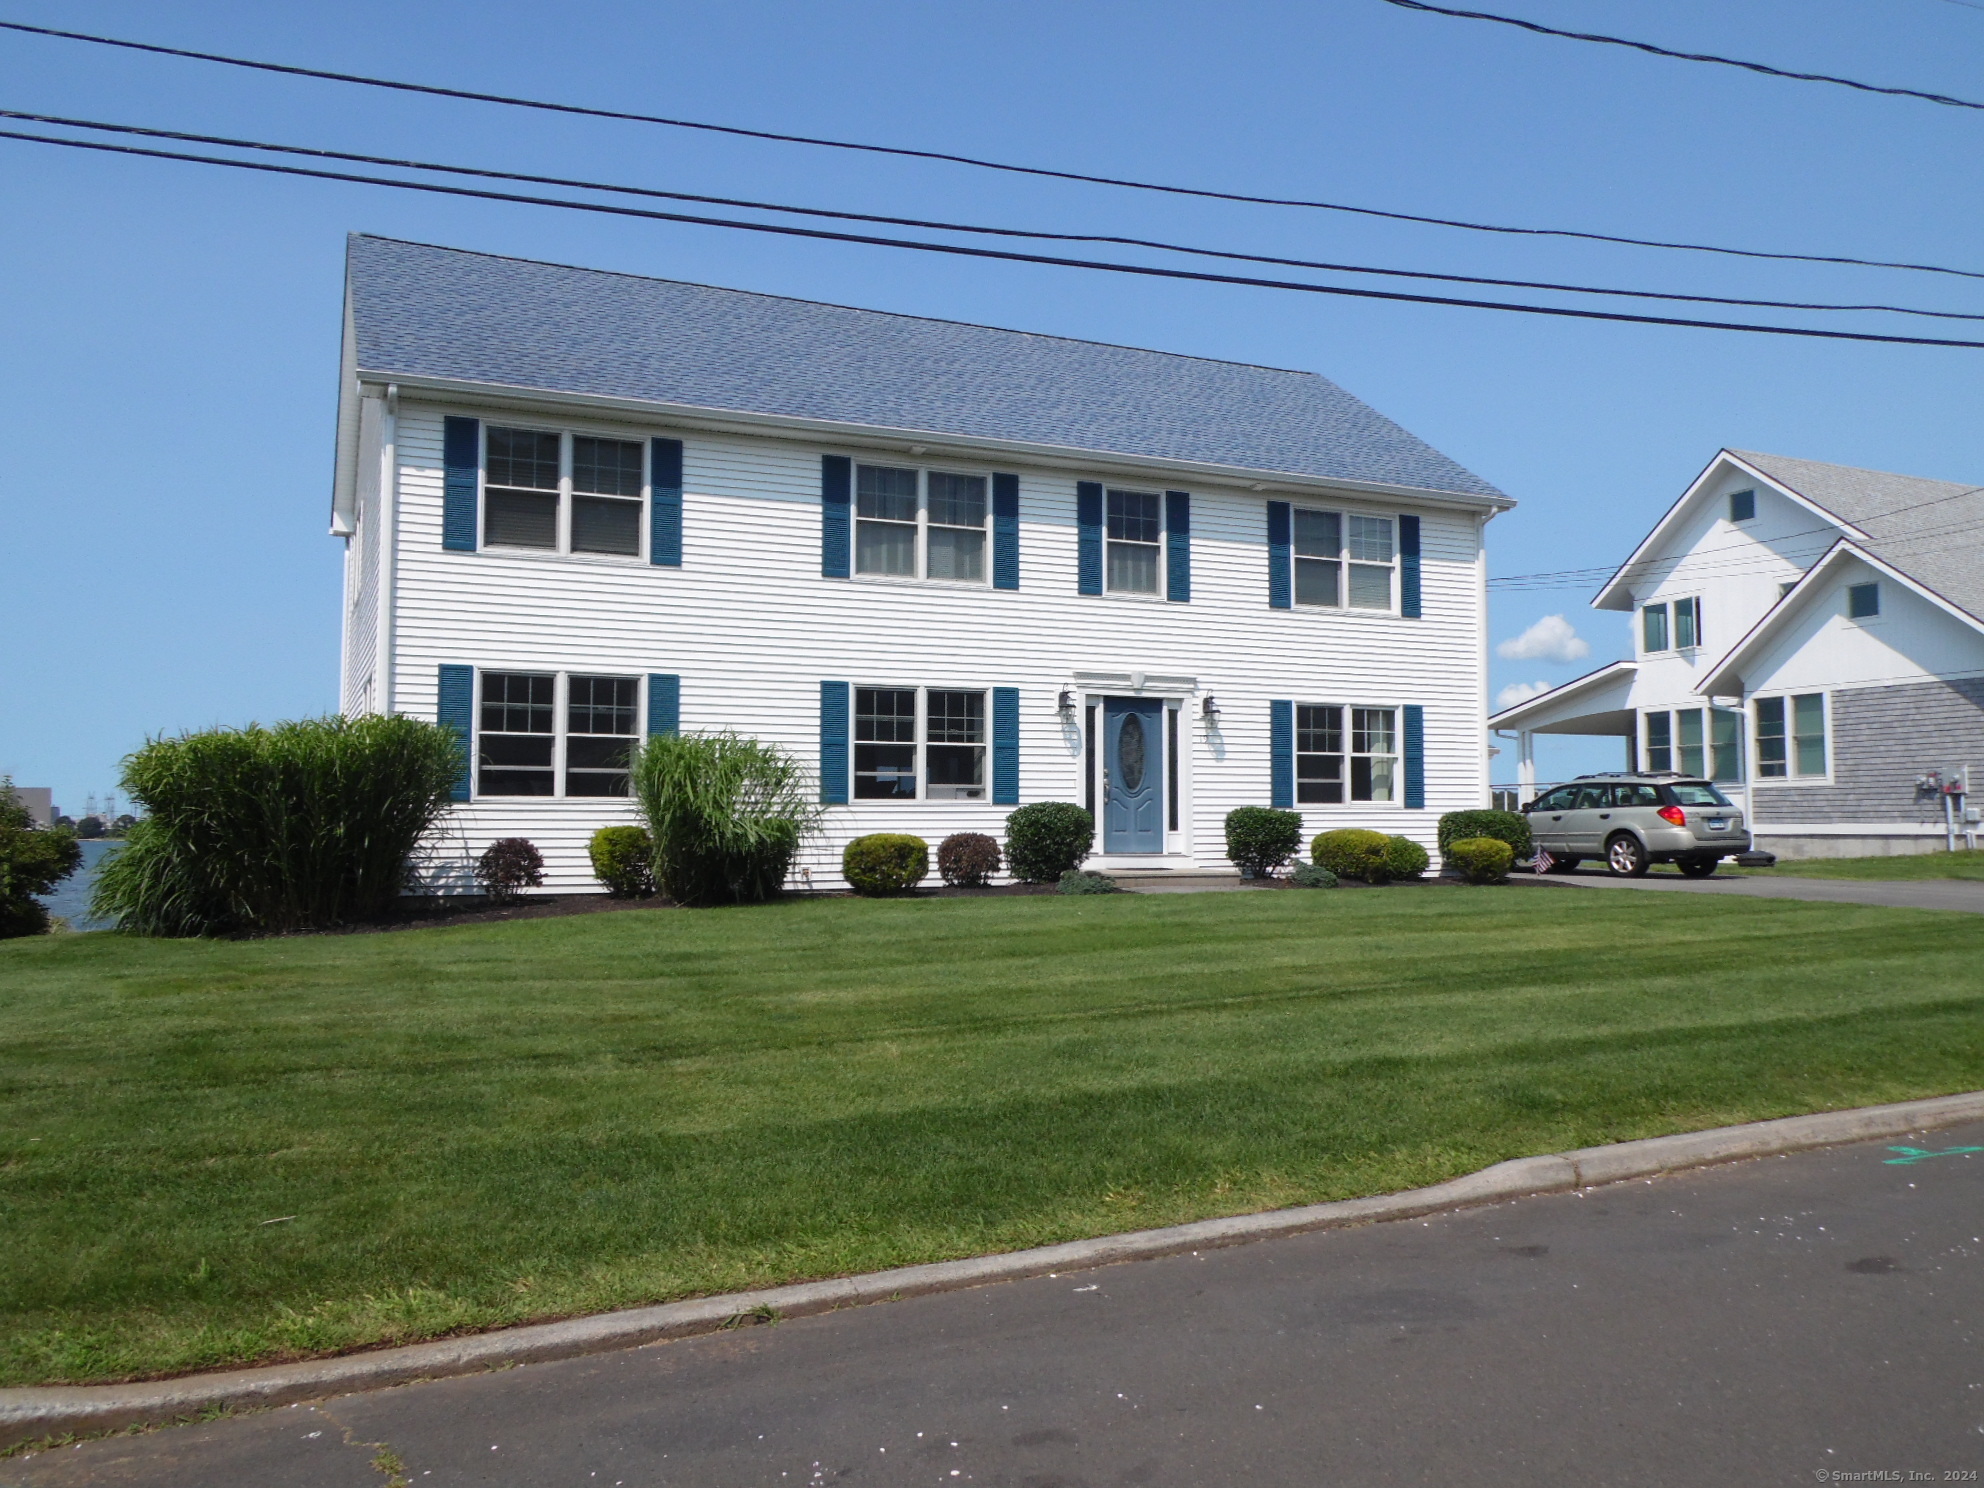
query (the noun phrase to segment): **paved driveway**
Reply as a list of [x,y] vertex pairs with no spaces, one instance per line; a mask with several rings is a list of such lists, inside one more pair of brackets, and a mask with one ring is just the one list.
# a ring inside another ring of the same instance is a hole
[[1599,870],[1580,869],[1567,874],[1513,874],[1511,881],[1526,884],[1705,894],[1738,897],[1786,899],[1984,913],[1984,882],[1961,880],[1876,881],[1723,876],[1697,880],[1655,872],[1644,878],[1619,878]]
[[929,1297],[614,1354],[414,1386],[0,1462],[0,1484],[383,1488],[396,1462],[413,1488],[588,1488],[974,1484],[1029,1488],[1093,1485],[1621,1485],[1702,1488],[1855,1481],[1978,1482],[1984,1448],[1984,1151],[1984,1125],[1896,1143],[1851,1146],[1457,1213]]

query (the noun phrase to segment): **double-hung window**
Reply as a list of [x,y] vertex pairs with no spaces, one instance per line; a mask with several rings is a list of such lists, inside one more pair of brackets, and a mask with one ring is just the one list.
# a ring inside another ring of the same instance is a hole
[[1642,652],[1653,653],[1669,650],[1669,610],[1666,603],[1645,605],[1642,609]]
[[1347,799],[1353,802],[1388,802],[1393,800],[1397,752],[1396,709],[1330,705],[1302,705],[1297,708],[1296,789],[1298,804],[1341,804]]
[[1689,650],[1702,643],[1702,616],[1701,601],[1698,596],[1673,601],[1674,629],[1674,642],[1676,650]]
[[1338,513],[1297,508],[1292,512],[1294,580],[1294,602],[1299,605],[1337,607],[1343,604],[1342,567],[1342,516]]
[[1758,778],[1767,780],[1800,777],[1823,777],[1827,771],[1825,695],[1816,693],[1784,697],[1760,698],[1755,701],[1755,718]]
[[1347,516],[1348,584],[1348,603],[1351,608],[1391,610],[1393,589],[1392,577],[1395,552],[1393,521],[1390,517],[1374,517],[1352,513]]
[[895,800],[986,800],[986,694],[981,690],[856,687],[854,691],[854,795],[856,799]]
[[1672,715],[1665,711],[1645,713],[1646,768],[1652,772],[1668,772],[1674,769]]
[[984,583],[989,479],[984,475],[861,464],[856,467],[856,518],[855,569],[858,574]]
[[1111,592],[1159,594],[1161,531],[1161,499],[1157,493],[1111,489],[1106,492],[1107,514],[1106,588]]
[[628,775],[632,750],[638,740],[639,679],[631,677],[483,671],[476,748],[476,794],[483,796],[625,797],[629,794]]
[[1396,548],[1393,518],[1296,508],[1291,512],[1295,604],[1304,606],[1341,607],[1389,611],[1393,606]]
[[489,547],[637,557],[641,554],[645,479],[645,446],[639,441],[491,425],[487,430],[484,459],[483,542]]
[[1742,780],[1741,714],[1727,709],[1696,709],[1648,712],[1644,716],[1646,769],[1656,772],[1673,772],[1727,782]]

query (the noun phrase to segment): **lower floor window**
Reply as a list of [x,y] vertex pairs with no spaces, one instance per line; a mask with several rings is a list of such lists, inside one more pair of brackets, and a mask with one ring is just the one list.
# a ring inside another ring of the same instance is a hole
[[858,687],[854,689],[854,796],[858,799],[911,800],[920,799],[985,800],[986,693],[978,690]]
[[476,794],[487,796],[625,797],[629,794],[628,773],[636,739],[640,684],[638,678],[549,673],[483,672],[476,755]]
[[1396,710],[1335,705],[1302,705],[1297,708],[1296,789],[1298,804],[1338,804],[1349,801],[1389,802],[1393,799],[1396,758]]
[[1824,694],[1756,699],[1755,707],[1758,778],[1765,779],[1823,776],[1827,770],[1827,755]]
[[1645,713],[1644,717],[1646,769],[1655,772],[1672,772],[1726,782],[1742,780],[1741,714],[1731,710],[1698,708]]

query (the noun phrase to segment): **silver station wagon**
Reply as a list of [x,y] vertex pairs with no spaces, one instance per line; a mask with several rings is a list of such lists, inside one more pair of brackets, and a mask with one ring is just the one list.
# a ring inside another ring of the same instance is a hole
[[1538,852],[1549,854],[1548,871],[1568,872],[1586,858],[1601,858],[1615,876],[1642,876],[1655,862],[1673,862],[1687,877],[1708,877],[1722,858],[1750,852],[1751,840],[1741,813],[1712,782],[1669,773],[1623,773],[1586,776],[1552,789],[1524,807]]

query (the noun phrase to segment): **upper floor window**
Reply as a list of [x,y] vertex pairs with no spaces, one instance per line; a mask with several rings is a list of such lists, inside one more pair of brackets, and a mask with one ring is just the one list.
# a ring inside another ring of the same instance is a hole
[[[628,773],[637,737],[639,679],[624,677],[508,672],[483,672],[478,723],[476,794],[487,796],[627,797]],[[561,681],[565,692],[564,708],[558,706]]]
[[1849,586],[1847,590],[1847,604],[1848,618],[1861,619],[1877,617],[1881,612],[1881,601],[1880,586],[1878,582],[1868,582]]
[[1295,508],[1292,514],[1295,604],[1385,610],[1393,607],[1393,572],[1397,555],[1393,518]]
[[1731,493],[1729,497],[1729,519],[1733,522],[1742,522],[1752,520],[1756,513],[1756,494],[1754,488]]
[[1671,642],[1672,649],[1683,650],[1695,648],[1702,643],[1702,610],[1700,597],[1690,597],[1666,603],[1645,605],[1642,609],[1642,651],[1652,653],[1670,649],[1669,613],[1672,617]]
[[986,694],[978,690],[858,687],[854,689],[854,795],[856,799],[910,800],[921,799],[986,800]]
[[1651,653],[1667,650],[1669,646],[1668,606],[1664,603],[1647,605],[1642,608],[1642,648],[1644,652]]
[[985,556],[989,482],[987,476],[864,464],[856,466],[856,570],[857,574],[927,578],[977,583],[986,582]]
[[1815,693],[1787,697],[1759,698],[1754,702],[1758,777],[1762,779],[1785,779],[1793,777],[1823,777],[1827,771],[1826,711],[1824,694]]
[[1339,804],[1346,801],[1387,802],[1393,800],[1396,759],[1396,709],[1301,704],[1297,709],[1296,788],[1298,804]]
[[1107,509],[1106,588],[1111,592],[1159,594],[1160,554],[1162,532],[1161,499],[1157,493],[1111,489],[1106,492]]
[[493,426],[487,429],[484,465],[484,544],[490,546],[638,557],[641,552],[646,449],[641,441]]

